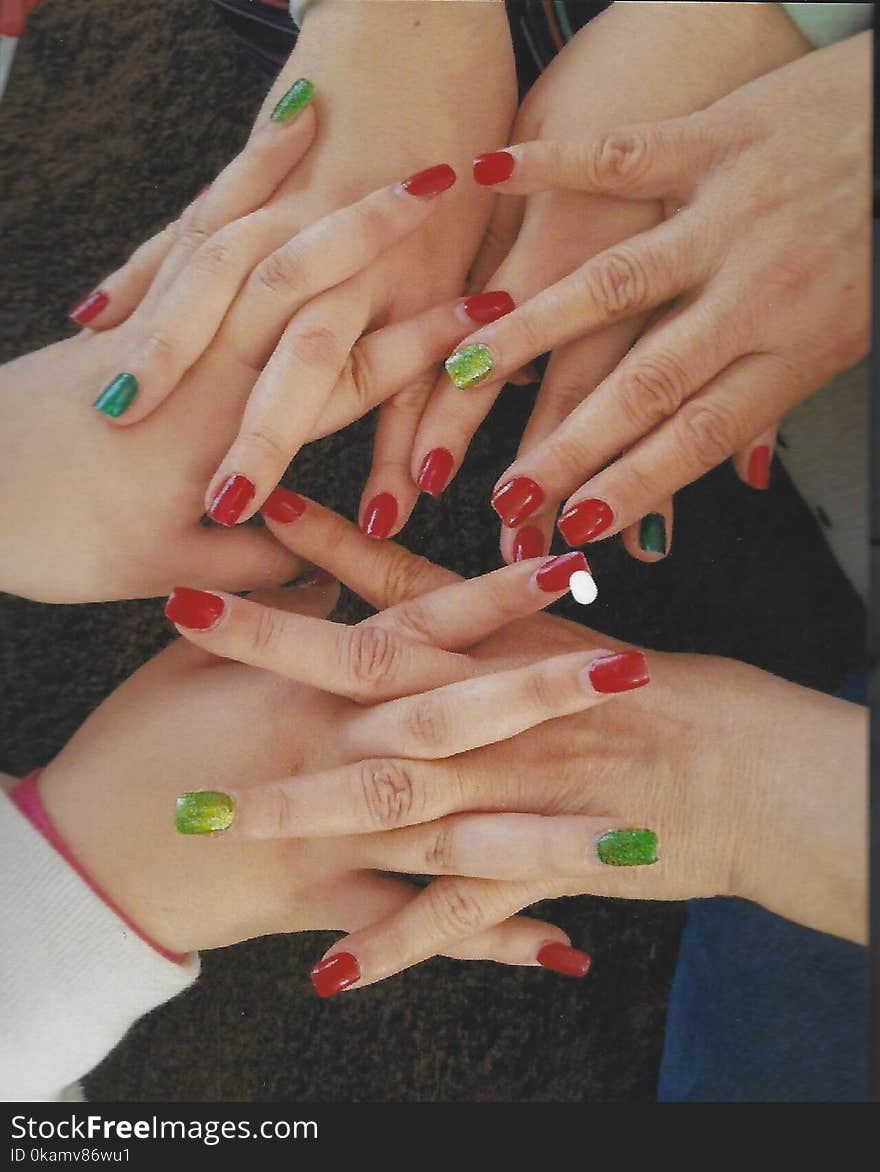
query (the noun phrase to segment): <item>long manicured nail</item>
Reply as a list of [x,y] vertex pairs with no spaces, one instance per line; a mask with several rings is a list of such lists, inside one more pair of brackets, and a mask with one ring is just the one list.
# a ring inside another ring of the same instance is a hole
[[398,512],[398,505],[396,499],[392,494],[385,492],[377,495],[370,501],[366,508],[361,525],[361,529],[367,536],[379,539],[384,539],[388,537],[396,520]]
[[572,575],[578,572],[585,572],[589,574],[589,567],[586,557],[579,550],[550,559],[535,572],[535,582],[542,591],[550,593],[556,593],[568,590]]
[[429,452],[422,463],[417,482],[420,490],[436,498],[441,494],[448,484],[454,465],[454,457],[450,451],[441,447]]
[[357,959],[353,954],[345,952],[337,952],[314,966],[310,971],[311,980],[318,995],[323,998],[331,997],[356,983],[360,978],[360,967]]
[[408,194],[415,197],[429,199],[437,196],[454,185],[457,179],[456,173],[450,165],[443,163],[416,173],[401,182],[400,187]]
[[233,799],[225,793],[213,791],[197,791],[182,794],[176,799],[175,822],[177,831],[182,834],[206,834],[227,830],[233,821],[235,808]]
[[639,528],[639,543],[641,551],[665,555],[667,546],[665,517],[660,513],[651,513],[644,516],[641,520]]
[[536,482],[527,477],[515,477],[496,490],[491,499],[491,505],[505,527],[513,528],[519,525],[530,516],[539,510],[545,499],[544,491]]
[[536,956],[537,963],[542,967],[562,975],[581,978],[587,975],[591,966],[591,957],[586,953],[578,950],[570,945],[559,942],[553,942],[543,946],[538,952]]
[[630,651],[605,656],[593,662],[587,670],[592,687],[596,692],[608,694],[633,690],[647,685],[650,681],[650,674],[646,658],[640,651]]
[[300,78],[295,81],[277,103],[270,117],[271,122],[285,122],[297,116],[313,99],[315,92],[315,86],[311,81],[305,78]]
[[226,478],[217,491],[207,512],[209,517],[217,523],[228,527],[235,524],[255,494],[255,486],[249,479],[241,475],[235,474]]
[[479,185],[492,185],[508,180],[512,174],[515,163],[514,157],[507,149],[478,155],[473,161],[473,178]]
[[515,308],[515,303],[512,297],[505,291],[487,291],[463,299],[460,304],[463,312],[472,322],[478,325],[488,324],[512,312]]
[[587,499],[579,502],[562,514],[557,524],[558,529],[569,546],[581,545],[597,537],[613,523],[613,511],[604,501],[597,499]]
[[192,630],[205,631],[214,627],[223,614],[225,603],[222,598],[210,592],[184,587],[175,587],[165,605],[164,614],[172,623]]
[[513,553],[514,561],[518,562],[541,556],[545,553],[545,537],[541,530],[533,526],[527,526],[518,530],[513,541]]
[[97,289],[76,303],[68,312],[68,317],[83,327],[93,320],[105,309],[109,302],[109,297],[103,290]]
[[614,866],[638,866],[651,865],[657,861],[657,835],[650,829],[616,829],[603,834],[596,843],[597,855],[602,863]]
[[489,348],[482,344],[469,344],[457,350],[445,360],[445,368],[455,386],[461,389],[466,389],[482,381],[491,373],[493,366],[493,358]]
[[305,500],[293,492],[279,486],[274,489],[265,500],[260,511],[262,515],[276,522],[283,523],[292,523],[302,516],[306,507]]
[[769,487],[770,477],[770,470],[772,455],[771,450],[768,446],[762,445],[752,450],[749,459],[747,473],[747,479],[750,486],[755,489],[765,490]]
[[94,409],[112,418],[116,418],[122,415],[130,406],[137,394],[139,388],[137,379],[131,374],[127,372],[123,372],[115,377],[105,388],[93,403]]

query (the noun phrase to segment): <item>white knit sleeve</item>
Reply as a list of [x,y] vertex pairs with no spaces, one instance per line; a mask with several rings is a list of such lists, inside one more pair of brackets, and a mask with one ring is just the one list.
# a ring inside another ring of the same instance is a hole
[[82,1097],[75,1083],[101,1061],[139,1017],[183,991],[198,976],[199,960],[195,953],[180,965],[164,958],[129,929],[78,876],[0,789],[0,1101],[58,1101]]
[[290,0],[290,15],[297,27],[301,27],[304,14],[307,7],[311,0]]
[[783,3],[782,6],[806,38],[815,47],[823,47],[863,31],[871,26],[873,5],[869,3]]

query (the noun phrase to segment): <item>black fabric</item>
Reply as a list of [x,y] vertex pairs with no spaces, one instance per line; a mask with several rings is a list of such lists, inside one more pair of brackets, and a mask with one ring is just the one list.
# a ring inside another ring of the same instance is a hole
[[[583,982],[540,972],[437,960],[384,984],[325,1003],[312,996],[305,973],[332,938],[317,933],[250,942],[204,957],[204,974],[193,990],[144,1019],[86,1081],[90,1097],[108,1100],[478,1100],[647,1101],[654,1098],[667,998],[683,916],[680,906],[580,898],[542,909],[595,954],[594,972]],[[65,334],[65,309],[152,231],[172,217],[244,140],[266,84],[204,0],[124,5],[115,0],[68,0],[39,6],[30,21],[0,113],[0,224],[3,234],[0,358],[7,359]],[[863,648],[862,608],[832,559],[810,514],[776,465],[769,493],[744,489],[727,466],[680,494],[672,556],[655,568],[632,562],[614,540],[590,552],[602,595],[587,613],[565,604],[562,612],[650,647],[711,652],[745,659],[810,686],[835,691]],[[72,607],[47,606],[0,597],[0,768],[19,773],[50,758],[101,699],[171,637],[159,601]],[[439,504],[423,497],[403,537],[409,546],[469,576],[497,566],[497,529],[487,500],[497,473],[512,458],[530,407],[531,393],[508,388],[474,443],[463,471]],[[306,450],[296,464],[296,485],[352,518],[368,466],[369,420]],[[341,611],[347,618],[363,613],[349,598]]]

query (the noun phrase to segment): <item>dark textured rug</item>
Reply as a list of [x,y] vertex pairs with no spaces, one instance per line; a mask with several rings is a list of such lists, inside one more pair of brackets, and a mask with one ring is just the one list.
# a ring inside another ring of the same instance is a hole
[[[594,973],[582,983],[543,973],[437,960],[384,984],[325,1004],[313,997],[304,974],[331,938],[310,934],[252,942],[204,957],[204,974],[194,990],[142,1020],[86,1082],[90,1097],[108,1100],[418,1101],[465,1100],[647,1101],[653,1098],[667,998],[682,918],[681,907],[580,898],[553,905],[556,921],[595,953]],[[31,20],[0,115],[3,313],[0,319],[0,357],[5,359],[53,340],[64,331],[64,309],[209,181],[245,135],[264,85],[204,0],[122,5],[116,0],[45,0]],[[634,563],[612,542],[591,554],[604,589],[589,618],[600,629],[653,647],[716,653],[741,658],[807,685],[832,691],[862,654],[862,607],[833,562],[813,519],[777,465],[769,493],[749,492],[724,468],[679,495],[674,556],[654,568]],[[68,608],[39,605],[0,597],[0,768],[16,773],[49,759],[93,707],[170,637],[158,601]],[[495,527],[485,502],[497,471],[510,459],[528,410],[529,396],[508,391],[480,434],[464,470],[440,506],[424,499],[404,536],[409,545],[469,576],[496,566]],[[352,517],[367,465],[369,425],[363,424],[311,448],[297,464],[297,485]]]

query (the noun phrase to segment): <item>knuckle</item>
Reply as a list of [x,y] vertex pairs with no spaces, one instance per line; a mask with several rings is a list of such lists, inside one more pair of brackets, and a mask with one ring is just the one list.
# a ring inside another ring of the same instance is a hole
[[271,463],[273,467],[285,468],[290,459],[290,444],[266,422],[260,422],[250,428],[242,437],[242,444],[249,449],[254,449]]
[[434,638],[434,632],[428,611],[421,600],[415,599],[400,607],[393,616],[396,628],[403,637],[413,639],[421,643],[432,643]]
[[648,140],[641,131],[611,131],[599,139],[594,149],[593,170],[596,178],[600,184],[613,187],[638,180],[650,166],[650,152]]
[[681,405],[685,394],[686,376],[681,364],[672,354],[659,352],[635,361],[630,370],[623,375],[617,398],[619,408],[640,433],[652,429],[664,420],[674,415]]
[[350,353],[342,379],[345,384],[351,387],[354,396],[356,409],[361,414],[375,404],[375,390],[377,386],[375,371],[361,346],[355,345]]
[[540,665],[530,670],[525,679],[526,702],[534,710],[540,713],[556,711],[559,707],[559,690],[554,681],[554,675],[546,666]]
[[196,221],[183,217],[177,221],[177,242],[183,249],[196,254],[210,239],[210,233],[198,226]]
[[589,294],[604,316],[611,318],[632,314],[644,306],[647,300],[648,286],[647,276],[643,262],[632,250],[624,246],[619,246],[608,251],[587,268],[585,277]]
[[265,258],[257,267],[255,274],[256,281],[266,290],[274,295],[288,295],[296,285],[299,269],[295,259],[295,255],[290,248],[280,248]]
[[344,359],[340,342],[333,330],[325,326],[315,326],[294,331],[285,342],[284,349],[287,357],[307,367],[324,368],[344,365]]
[[381,829],[395,828],[409,823],[413,816],[415,791],[412,775],[409,770],[402,762],[391,759],[376,759],[362,762],[360,766],[360,783],[365,804],[373,825]]
[[431,911],[436,928],[442,936],[467,937],[476,933],[480,928],[484,919],[480,901],[459,883],[436,883],[429,889],[432,893]]
[[267,789],[264,796],[267,837],[278,838],[285,838],[296,835],[296,815],[289,794],[282,785],[274,785]]
[[227,269],[233,261],[233,251],[229,239],[218,233],[203,242],[198,248],[195,258],[195,262],[202,273],[211,276],[218,275]]
[[147,338],[144,348],[147,365],[156,369],[163,369],[174,368],[176,361],[176,346],[173,340],[164,333],[156,331]]
[[410,742],[418,749],[431,754],[440,754],[448,742],[451,729],[450,715],[446,702],[428,694],[413,700],[407,706],[405,717],[405,732]]
[[454,867],[454,836],[453,823],[451,819],[445,819],[436,824],[430,836],[424,852],[424,865],[425,873],[435,875],[449,873]]
[[728,410],[717,405],[697,404],[680,412],[680,431],[681,441],[690,455],[705,470],[711,470],[736,449],[736,428],[733,418]]
[[383,588],[384,598],[388,606],[400,601],[415,597],[425,592],[432,584],[432,567],[427,558],[413,555],[400,547],[394,547],[393,556],[387,557],[390,548],[386,546],[377,551],[385,557]]
[[252,647],[262,657],[271,657],[279,645],[282,636],[281,613],[269,607],[262,606],[256,616],[252,636]]
[[349,629],[349,664],[352,676],[358,685],[374,688],[391,680],[399,668],[402,649],[400,642],[388,629],[378,625],[362,624]]

